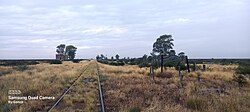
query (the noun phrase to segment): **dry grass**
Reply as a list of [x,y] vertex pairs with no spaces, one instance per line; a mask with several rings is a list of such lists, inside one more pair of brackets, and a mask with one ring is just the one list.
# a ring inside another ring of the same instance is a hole
[[[80,78],[70,90],[68,94],[67,93],[61,103],[53,110],[56,111],[60,112],[79,111],[90,112],[94,111],[98,111],[99,107],[97,106],[99,99],[98,92],[97,79],[96,72],[97,74],[96,67],[96,63],[91,63],[88,67],[88,68],[83,74]],[[83,79],[86,78],[92,78],[96,80],[93,82],[84,82]]]
[[[212,64],[206,66],[208,67],[207,71],[197,71],[189,73],[183,71],[184,79],[181,83],[178,76],[178,71],[174,70],[174,68],[167,68],[166,72],[162,75],[159,74],[161,70],[156,70],[156,76],[154,80],[148,76],[149,68],[140,68],[136,66],[125,66],[121,67],[112,66],[101,64],[100,69],[101,67],[102,74],[108,77],[104,84],[105,92],[105,102],[107,106],[107,110],[111,112],[124,111],[128,111],[132,108],[139,108],[143,111],[148,112],[173,112],[171,111],[180,112],[191,112],[195,111],[216,112],[232,112],[237,111],[246,112],[250,110],[250,93],[249,91],[250,87],[249,85],[239,90],[239,89],[235,82],[232,81],[232,77],[235,69],[238,65],[225,65],[227,66]],[[202,77],[201,82],[197,82],[197,76],[199,73]]]
[[[191,112],[195,111],[216,112],[233,112],[235,111],[246,112],[250,110],[250,83],[249,78],[247,87],[239,89],[236,83],[232,81],[234,72],[237,65],[225,65],[207,64],[207,70],[203,71],[199,70],[194,72],[188,73],[185,71],[181,71],[184,76],[184,80],[181,83],[177,71],[173,68],[165,68],[164,74],[160,74],[160,69],[155,70],[156,74],[155,80],[149,77],[149,68],[140,68],[137,66],[111,66],[103,64],[100,64],[100,68],[102,76],[101,79],[104,85],[104,98],[107,109],[108,112],[118,112],[116,111],[126,112],[132,109],[139,109],[146,112]],[[96,67],[95,62],[83,61],[79,63],[65,62],[63,64],[55,65],[47,64],[29,65],[27,70],[22,71],[18,70],[14,67],[0,67],[1,74],[0,75],[0,107],[1,111],[12,111],[16,112],[31,111],[45,111],[49,109],[56,100],[37,100],[28,101],[23,104],[17,104],[13,105],[7,103],[8,99],[8,90],[13,89],[21,90],[22,94],[20,95],[29,95],[34,96],[38,95],[47,96],[55,96],[57,99],[72,83],[83,70],[86,65],[90,65],[89,67],[75,84],[70,91],[53,111],[61,111],[65,112],[72,111],[99,111],[98,98],[97,81],[87,83],[83,82],[83,78],[88,78],[90,77],[96,79]],[[198,73],[202,77],[201,82],[196,81]],[[198,65],[200,68],[202,65]]]
[[32,100],[28,101],[23,104],[8,104],[8,90],[14,89],[17,90],[21,90],[22,93],[17,96],[28,96],[26,95],[34,96],[38,95],[47,96],[54,96],[56,99],[65,91],[81,72],[83,67],[90,63],[88,62],[90,61],[83,61],[79,63],[65,62],[63,64],[55,65],[43,63],[43,64],[34,65],[30,65],[28,70],[22,71],[18,71],[12,68],[8,67],[1,67],[1,69],[8,70],[12,71],[11,72],[11,73],[4,75],[0,76],[0,89],[1,87],[0,95],[1,93],[0,99],[0,103],[1,111],[14,111],[18,112],[25,111],[37,111],[46,110],[51,107],[55,100]]

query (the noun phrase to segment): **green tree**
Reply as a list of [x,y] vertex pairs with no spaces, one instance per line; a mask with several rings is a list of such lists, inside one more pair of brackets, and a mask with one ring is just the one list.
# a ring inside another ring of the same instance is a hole
[[170,50],[170,56],[175,56],[176,54],[175,50]]
[[119,60],[120,55],[119,57],[118,53],[115,57],[116,57],[116,60]]
[[98,54],[96,57],[96,60],[99,60],[100,58],[100,56]]
[[68,45],[67,47],[66,45],[66,53],[71,61],[72,60],[76,57],[75,56],[77,48],[72,45]]
[[168,55],[170,54],[170,50],[173,49],[174,44],[173,43],[174,39],[173,41],[172,35],[163,35],[159,37],[153,45],[153,52],[154,54],[163,55]]
[[163,57],[164,55],[169,56],[170,54],[170,50],[172,50],[174,45],[173,42],[174,41],[172,37],[172,35],[163,35],[159,37],[153,45],[153,54],[160,55],[161,57],[161,73],[163,73]]
[[65,51],[65,44],[61,44],[56,47],[56,49],[57,47],[56,52],[60,54],[65,54],[64,49]]
[[142,58],[144,59],[142,60],[146,62],[148,57],[145,53]]
[[182,62],[183,61],[185,60],[185,56],[186,56],[184,52],[180,52],[179,54],[178,52],[178,56]]
[[100,57],[103,61],[105,58],[106,57],[102,54],[101,53]]

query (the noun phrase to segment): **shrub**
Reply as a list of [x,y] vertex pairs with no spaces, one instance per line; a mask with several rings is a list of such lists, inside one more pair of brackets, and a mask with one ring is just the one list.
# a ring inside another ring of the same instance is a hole
[[147,62],[142,62],[141,64],[140,62],[138,66],[141,67],[150,67],[150,64]]
[[236,68],[236,73],[239,74],[246,74],[244,75],[249,74],[250,74],[250,62],[241,62],[243,63],[239,63],[239,65],[237,69]]
[[[180,70],[187,70],[187,67],[184,65],[180,65]],[[175,69],[178,70],[179,69],[178,66],[175,66]]]
[[25,65],[23,64],[28,65],[34,65],[39,64],[39,62],[34,60],[5,60],[7,61],[2,61],[0,64],[0,66],[12,66]]
[[62,64],[62,61],[58,60],[53,60],[49,63],[52,64]]
[[11,73],[11,71],[0,71],[0,76],[3,75],[5,75]]
[[204,109],[205,105],[206,107],[206,102],[204,100],[197,98],[188,98],[186,102],[187,108],[196,110],[200,110]]
[[12,68],[16,69],[18,71],[24,71],[28,69],[29,69],[28,65],[19,65]]
[[121,66],[125,65],[123,62],[119,61],[106,61],[108,62],[103,64],[107,64],[115,66]]
[[168,61],[164,63],[164,67],[173,67],[177,65],[177,62],[173,61]]
[[156,77],[163,78],[172,78],[174,75],[171,73],[163,72],[162,74],[160,73],[156,74]]
[[0,111],[3,112],[10,112],[12,110],[12,106],[9,104],[2,104],[4,105],[0,105]]
[[244,86],[247,82],[245,76],[242,74],[235,74],[233,77],[233,81],[237,82],[239,86],[240,87]]
[[75,59],[71,61],[74,63],[79,63],[81,61],[77,59]]
[[129,112],[140,112],[142,110],[138,107],[134,107],[130,108]]

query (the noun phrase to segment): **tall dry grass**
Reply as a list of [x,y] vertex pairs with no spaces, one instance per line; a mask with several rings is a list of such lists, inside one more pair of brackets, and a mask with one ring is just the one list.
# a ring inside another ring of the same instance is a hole
[[[237,65],[227,65],[207,64],[207,70],[205,71],[199,70],[190,72],[184,71],[180,72],[185,76],[182,82],[181,82],[177,71],[173,68],[165,68],[164,73],[160,75],[160,69],[155,70],[156,73],[155,80],[154,80],[148,76],[149,72],[149,68],[140,68],[137,66],[113,66],[101,64],[101,73],[106,77],[107,77],[104,83],[105,102],[107,106],[108,111],[112,112],[123,111],[129,111],[134,108],[138,108],[146,112],[173,112],[192,112],[196,111],[215,112],[236,112],[234,111],[246,112],[250,110],[250,91],[249,80],[248,80],[248,85],[243,88],[239,89],[237,84],[232,79]],[[198,74],[201,75],[201,80],[199,83],[197,79]]]
[[87,61],[81,61],[80,63],[64,62],[63,63],[58,65],[50,64],[45,63],[36,65],[29,65],[27,70],[21,71],[15,70],[14,67],[10,68],[10,67],[5,68],[1,67],[3,69],[7,69],[11,70],[11,73],[1,76],[0,77],[0,90],[1,88],[0,95],[1,93],[0,100],[0,105],[1,111],[12,111],[16,112],[31,111],[42,111],[46,110],[51,107],[55,100],[32,100],[28,101],[23,104],[9,104],[8,101],[8,95],[9,97],[8,91],[11,90],[20,90],[21,94],[17,96],[34,96],[38,95],[45,96],[53,96],[57,99],[67,87],[69,87],[71,83],[75,80],[82,70],[82,68],[88,64],[90,63]]

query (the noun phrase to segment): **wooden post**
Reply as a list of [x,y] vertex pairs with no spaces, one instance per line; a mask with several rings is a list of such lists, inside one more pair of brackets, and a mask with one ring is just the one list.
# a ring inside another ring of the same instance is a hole
[[207,70],[206,69],[206,65],[203,65],[203,71]]
[[180,69],[180,65],[178,66],[179,76],[181,75]]
[[163,74],[163,54],[161,54],[161,74]]
[[196,64],[197,63],[193,62],[193,71],[196,71]]
[[184,75],[182,74],[180,74],[180,81],[182,82]]
[[201,75],[199,73],[197,76],[197,77],[199,83],[201,79]]
[[154,81],[154,71],[153,66],[150,66],[150,75],[153,79]]
[[189,73],[190,73],[190,69],[188,60],[188,56],[186,56],[186,61],[188,72]]

